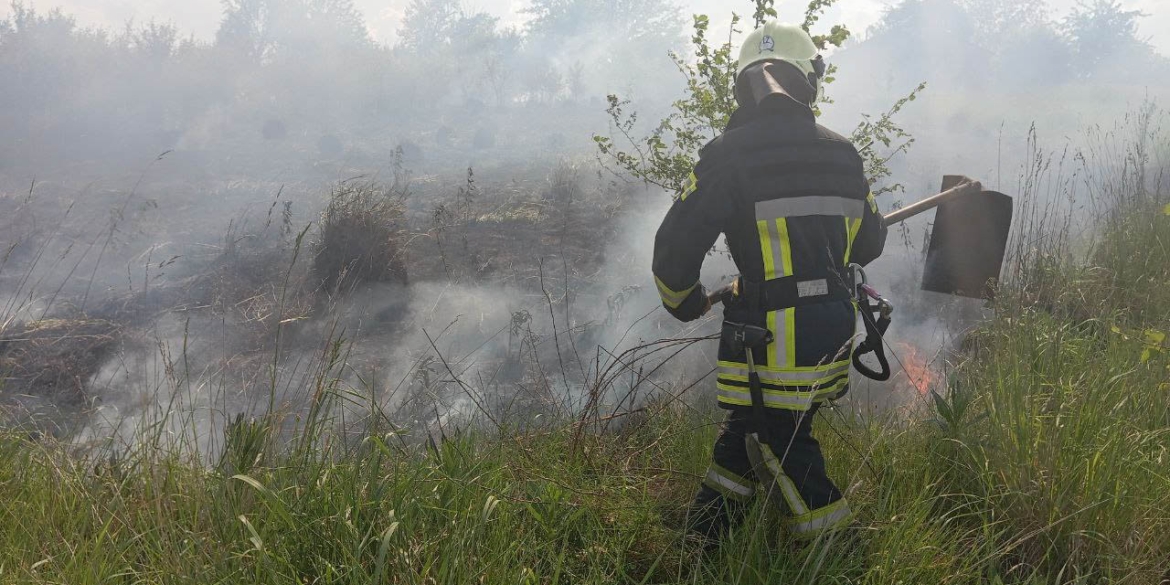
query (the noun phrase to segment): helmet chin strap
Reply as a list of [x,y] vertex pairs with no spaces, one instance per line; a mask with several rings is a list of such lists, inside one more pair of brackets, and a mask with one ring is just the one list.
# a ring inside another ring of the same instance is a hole
[[827,66],[822,55],[818,54],[811,62],[813,71],[806,76],[814,94],[813,102],[808,105],[813,108],[821,97],[821,84],[827,70]]

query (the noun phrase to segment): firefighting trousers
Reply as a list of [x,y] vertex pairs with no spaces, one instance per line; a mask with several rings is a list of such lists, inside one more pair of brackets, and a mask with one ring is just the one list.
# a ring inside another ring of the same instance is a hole
[[714,455],[688,516],[688,526],[690,530],[715,541],[740,520],[753,496],[766,495],[772,490],[770,497],[784,503],[788,515],[787,523],[790,534],[800,539],[811,539],[826,530],[843,526],[850,521],[852,514],[841,492],[827,476],[825,462],[819,444],[812,435],[812,423],[817,407],[807,412],[769,409],[765,421],[768,426],[768,442],[763,448],[772,452],[762,454],[766,458],[774,457],[778,464],[769,466],[775,476],[775,486],[761,485],[752,468],[745,442],[746,436],[755,430],[756,425],[750,410],[738,409],[731,412],[721,435],[714,446]]

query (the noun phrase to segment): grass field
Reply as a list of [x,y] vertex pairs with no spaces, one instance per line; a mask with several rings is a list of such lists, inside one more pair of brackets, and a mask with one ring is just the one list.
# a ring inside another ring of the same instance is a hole
[[1146,174],[1107,178],[1090,238],[1062,228],[1061,218],[1024,205],[1010,273],[991,318],[970,334],[920,416],[858,415],[847,410],[826,411],[816,424],[833,472],[860,516],[855,527],[799,547],[783,533],[773,511],[759,505],[717,553],[704,554],[688,543],[681,530],[687,505],[707,464],[721,414],[661,400],[604,433],[567,419],[521,429],[486,425],[433,442],[405,436],[376,420],[360,430],[333,425],[331,405],[357,398],[340,389],[326,367],[306,391],[314,405],[300,418],[239,419],[225,431],[223,456],[199,460],[165,427],[145,427],[134,451],[86,450],[9,431],[0,438],[0,583],[135,583],[442,584],[761,583],[1120,583],[1150,585],[1170,583],[1170,281],[1170,192]]

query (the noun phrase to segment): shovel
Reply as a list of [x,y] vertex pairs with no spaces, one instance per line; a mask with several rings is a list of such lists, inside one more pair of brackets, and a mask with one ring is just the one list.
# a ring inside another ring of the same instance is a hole
[[884,223],[888,226],[903,222],[928,210],[937,208],[927,254],[922,284],[923,290],[973,298],[992,299],[1001,274],[1013,215],[1012,198],[999,192],[983,190],[980,183],[963,176],[949,175],[944,177],[941,193],[896,211],[884,217]]

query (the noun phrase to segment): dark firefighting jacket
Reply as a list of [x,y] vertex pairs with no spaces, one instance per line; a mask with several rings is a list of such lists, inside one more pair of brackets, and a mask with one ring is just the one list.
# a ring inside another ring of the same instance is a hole
[[[725,234],[729,250],[741,274],[738,297],[724,308],[724,320],[769,328],[775,341],[754,351],[754,361],[761,378],[766,407],[807,411],[813,404],[844,395],[848,388],[850,356],[857,318],[847,267],[850,263],[865,265],[881,255],[887,235],[856,148],[845,138],[818,125],[811,110],[788,100],[773,100],[751,108],[742,108],[734,114],[725,133],[702,149],[699,162],[657,231],[652,268],[663,304],[677,318],[686,322],[700,317],[707,308],[707,292],[699,281],[702,262],[720,234]],[[726,408],[751,407],[746,353],[735,354],[726,339],[720,344],[717,385],[720,404]]]

